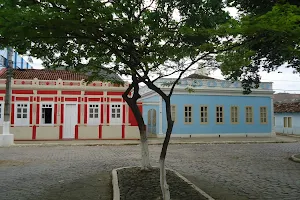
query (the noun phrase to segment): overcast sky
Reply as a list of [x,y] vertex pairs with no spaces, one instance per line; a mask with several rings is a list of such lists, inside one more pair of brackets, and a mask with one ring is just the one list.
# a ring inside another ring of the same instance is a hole
[[[298,74],[293,74],[293,69],[291,69],[282,67],[278,70],[283,73],[278,73],[278,71],[269,73],[265,72],[261,72],[260,74],[262,78],[261,81],[264,82],[273,82],[273,89],[277,92],[298,93],[300,93],[300,75]],[[33,58],[33,63],[30,64],[36,69],[42,69],[42,61],[38,59]],[[221,71],[215,71],[210,74],[211,77],[219,79],[223,79],[224,78],[221,73]],[[227,10],[229,11],[232,16],[236,17],[237,15],[236,9],[232,8],[228,8]],[[24,58],[27,60],[27,57]]]

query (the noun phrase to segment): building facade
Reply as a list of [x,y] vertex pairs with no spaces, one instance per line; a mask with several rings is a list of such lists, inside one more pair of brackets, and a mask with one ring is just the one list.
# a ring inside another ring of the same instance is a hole
[[[32,69],[32,66],[27,62],[26,61],[23,57],[18,54],[18,52],[14,51],[13,52],[13,68],[18,69],[16,68],[23,69]],[[7,60],[8,54],[8,52],[6,48],[4,49],[0,49],[0,68],[6,67],[8,64]]]
[[[272,83],[261,83],[259,89],[254,89],[252,93],[248,95],[242,95],[243,90],[240,82],[231,83],[230,81],[210,79],[202,79],[188,78],[180,81],[180,83],[175,87],[174,92],[171,98],[171,111],[172,117],[175,122],[173,128],[172,137],[190,137],[213,136],[219,137],[228,136],[273,136],[274,132],[272,123],[273,117],[273,96]],[[164,101],[157,94],[145,87],[141,91],[142,95],[143,109],[143,114],[147,128],[148,134],[159,137],[163,137],[167,127],[165,105]],[[169,79],[161,79],[157,84],[165,93],[169,93],[169,87],[165,86],[164,82],[172,81]]]
[[[97,81],[88,84],[84,82],[85,75],[63,70],[52,71],[54,70],[14,69],[12,82],[11,117],[11,132],[14,136],[15,140],[50,140],[73,139],[139,139],[139,134],[136,121],[132,113],[127,105],[123,100],[121,96],[128,86],[128,82],[123,86]],[[6,69],[5,68],[0,71],[0,123],[3,123]]]
[[289,103],[279,103],[274,105],[274,121],[275,131],[278,133],[300,135],[300,102],[293,102]]

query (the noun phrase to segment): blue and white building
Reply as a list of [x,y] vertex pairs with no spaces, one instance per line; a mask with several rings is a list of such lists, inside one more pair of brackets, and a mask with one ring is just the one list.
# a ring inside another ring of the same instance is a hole
[[274,124],[276,133],[290,134],[293,135],[300,135],[300,102],[291,102],[289,103],[279,103],[274,105],[274,111],[275,119]]
[[[207,136],[211,137],[236,136],[254,137],[259,136],[274,136],[275,132],[273,129],[273,94],[272,83],[268,82],[261,83],[259,88],[253,90],[251,94],[247,95],[243,95],[243,90],[240,82],[232,82],[224,80],[208,79],[202,79],[186,78],[181,80],[179,84],[175,88],[171,100],[172,117],[175,122],[173,128],[172,137],[196,137]],[[147,128],[147,133],[159,137],[163,137],[167,128],[165,104],[161,97],[147,87],[143,87],[141,90],[143,109],[143,115]],[[163,83],[171,81],[171,79],[161,79],[156,83],[166,94],[171,89]],[[192,88],[192,92],[187,88]]]
[[[25,61],[25,60],[22,56],[17,53],[19,52],[14,51],[13,54],[13,68],[26,69],[31,69],[32,67],[29,63]],[[0,50],[0,68],[7,66],[7,64],[8,52],[6,48]]]

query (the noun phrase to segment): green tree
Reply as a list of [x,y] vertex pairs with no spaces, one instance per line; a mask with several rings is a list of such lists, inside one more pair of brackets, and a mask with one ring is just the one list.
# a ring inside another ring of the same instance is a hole
[[[218,61],[221,63],[220,67],[226,77],[232,80],[241,80],[245,89],[245,93],[250,93],[252,88],[258,87],[260,80],[259,70],[270,72],[276,70],[283,65],[287,67],[293,68],[296,72],[300,72],[300,51],[299,47],[300,41],[300,1],[292,0],[255,1],[238,0],[230,2],[236,6],[241,13],[239,20],[233,20],[223,27],[227,34],[233,36],[235,42],[239,41],[245,44],[218,55]],[[227,42],[223,43],[226,47]],[[231,46],[231,41],[228,42]]]

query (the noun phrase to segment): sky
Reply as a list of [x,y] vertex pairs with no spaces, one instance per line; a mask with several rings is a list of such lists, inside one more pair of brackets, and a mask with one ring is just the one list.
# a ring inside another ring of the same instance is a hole
[[[278,73],[278,71],[268,73],[266,72],[260,72],[262,82],[273,82],[273,89],[274,89],[276,93],[280,93],[284,92],[289,93],[299,93],[300,95],[300,74],[295,74],[293,73],[293,69],[289,68],[282,67],[278,70],[283,73]],[[36,69],[41,69],[43,68],[41,59],[33,58],[32,57],[33,63],[30,64]],[[216,70],[216,71],[210,73],[209,76],[210,76],[217,79],[225,79],[222,75],[220,70]],[[237,12],[235,8],[229,8],[225,9],[228,10],[233,17],[237,17]],[[24,56],[26,60],[29,58]]]

